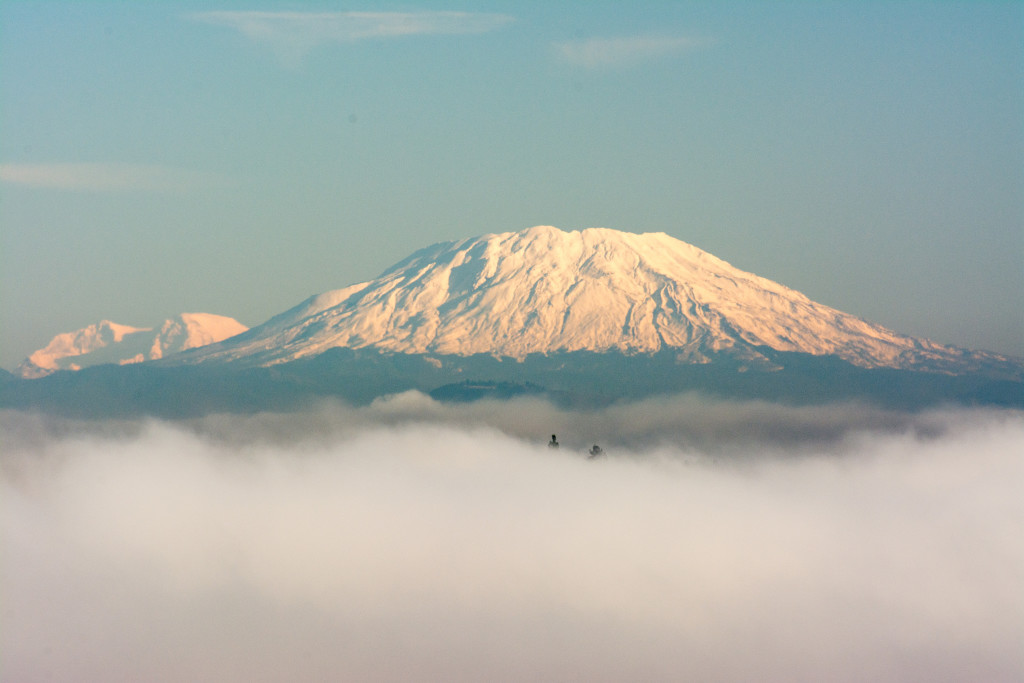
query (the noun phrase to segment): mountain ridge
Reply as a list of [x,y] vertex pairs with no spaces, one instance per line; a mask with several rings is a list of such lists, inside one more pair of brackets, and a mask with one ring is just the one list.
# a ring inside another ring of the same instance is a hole
[[[866,370],[835,357],[764,350],[781,369],[765,372],[750,368],[727,354],[705,364],[678,363],[672,350],[629,356],[617,351],[532,354],[521,361],[482,354],[471,356],[442,356],[385,352],[369,347],[354,349],[338,347],[318,355],[267,367],[228,363],[169,365],[161,361],[124,365],[99,365],[76,372],[57,372],[37,380],[0,377],[0,408],[26,410],[78,418],[149,416],[176,419],[223,413],[293,412],[335,401],[361,407],[385,397],[413,390],[446,402],[532,398],[567,408],[595,409],[659,397],[691,393],[709,399],[770,402],[809,406],[864,404],[909,411],[955,405],[1024,410],[1024,381],[973,374],[955,375],[884,368]],[[506,395],[472,388],[486,385],[507,386]]]

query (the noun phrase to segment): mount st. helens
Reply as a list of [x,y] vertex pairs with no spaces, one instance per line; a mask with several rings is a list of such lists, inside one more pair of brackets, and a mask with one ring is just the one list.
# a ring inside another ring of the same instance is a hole
[[[601,228],[569,233],[544,226],[430,246],[413,254],[373,280],[318,295],[252,329],[211,344],[174,353],[161,345],[160,359],[117,365],[123,357],[75,372],[57,372],[29,381],[0,371],[0,406],[76,417],[147,416],[186,418],[221,412],[294,411],[330,398],[364,406],[383,396],[414,390],[446,402],[533,395],[565,406],[596,407],[686,391],[717,398],[778,401],[802,405],[854,401],[912,410],[947,404],[1024,407],[1024,362],[990,353],[960,349],[906,336],[812,301],[796,291],[739,269],[697,248],[663,234],[631,234]],[[128,340],[134,333],[108,325],[110,336]],[[82,354],[59,361],[80,363]]]
[[183,313],[165,321],[158,327],[138,328],[105,320],[73,332],[58,334],[44,347],[34,352],[19,365],[14,374],[27,379],[43,377],[59,370],[75,370],[101,364],[115,364],[122,365],[163,358],[185,350],[206,345],[223,340],[247,330],[247,326],[230,317],[204,313]]
[[958,374],[1009,365],[1019,374],[1019,365],[997,354],[970,351],[900,334],[815,302],[795,290],[736,268],[696,247],[661,233],[635,234],[600,228],[566,232],[547,225],[519,232],[508,232],[430,246],[412,254],[373,280],[311,297],[301,304],[236,337],[174,357],[169,362],[193,364],[233,360],[264,367],[314,356],[333,348],[368,348],[392,353],[461,356],[480,354],[521,359],[533,354],[613,351],[630,355],[672,351],[681,363],[706,363],[712,358],[728,357],[766,368],[775,364],[765,350],[837,357],[862,368],[897,368]]

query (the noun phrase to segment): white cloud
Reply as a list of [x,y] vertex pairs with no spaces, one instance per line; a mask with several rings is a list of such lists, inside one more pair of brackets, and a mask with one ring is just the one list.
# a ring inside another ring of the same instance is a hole
[[0,163],[0,182],[38,188],[101,192],[124,191],[178,192],[225,184],[225,180],[215,174],[165,166],[116,163],[56,163],[34,164]]
[[1024,425],[1020,412],[931,413],[928,434],[871,432],[792,457],[757,450],[726,457],[667,443],[633,451],[610,448],[608,458],[594,463],[567,448],[551,453],[540,436],[526,443],[487,428],[425,423],[423,411],[407,404],[418,416],[403,424],[388,423],[397,408],[287,416],[224,417],[178,426],[156,423],[53,423],[0,412],[0,574],[0,636],[4,679],[107,680],[757,680],[901,681],[1020,680],[1024,565],[1024,499],[1020,498]]
[[211,11],[189,15],[193,20],[233,28],[254,41],[268,44],[286,64],[294,66],[311,50],[320,44],[417,35],[446,35],[483,33],[500,27],[512,21],[509,15],[462,12],[322,12]]
[[588,68],[616,67],[629,66],[642,62],[698,48],[708,44],[707,40],[671,36],[641,35],[628,37],[608,38],[596,38],[555,44],[556,48],[564,59],[573,65]]

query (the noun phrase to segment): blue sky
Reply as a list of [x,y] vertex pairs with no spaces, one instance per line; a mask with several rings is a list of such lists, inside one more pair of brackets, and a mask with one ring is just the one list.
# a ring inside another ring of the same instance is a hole
[[417,248],[439,241],[550,224],[569,230],[600,225],[634,232],[663,231],[835,307],[904,332],[964,346],[1024,356],[1024,4],[1015,2],[654,3],[542,2],[360,3],[34,2],[6,0],[0,6],[0,361],[8,369],[55,334],[105,319],[141,327],[187,310],[230,315],[252,326],[314,294],[368,279]]

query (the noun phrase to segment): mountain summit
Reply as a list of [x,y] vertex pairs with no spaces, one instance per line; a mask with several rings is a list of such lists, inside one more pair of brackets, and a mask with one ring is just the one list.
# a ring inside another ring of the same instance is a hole
[[233,318],[205,313],[183,313],[163,322],[159,328],[138,328],[105,320],[72,332],[58,334],[44,347],[34,352],[19,365],[14,374],[26,379],[40,378],[59,370],[75,370],[99,364],[117,364],[122,365],[157,359],[188,349],[222,340],[249,329]]
[[837,356],[860,367],[883,367],[951,372],[972,371],[1003,358],[994,354],[972,352],[906,336],[815,302],[797,291],[737,268],[696,247],[661,233],[636,234],[601,228],[565,232],[547,225],[435,245],[419,250],[370,281],[321,294],[229,340],[178,356],[178,363],[239,360],[266,366],[318,354],[335,347],[362,348],[409,354],[488,355],[521,359],[531,354],[581,351],[641,354],[672,349],[680,362],[702,363],[722,353],[754,363],[769,363],[763,349]]

